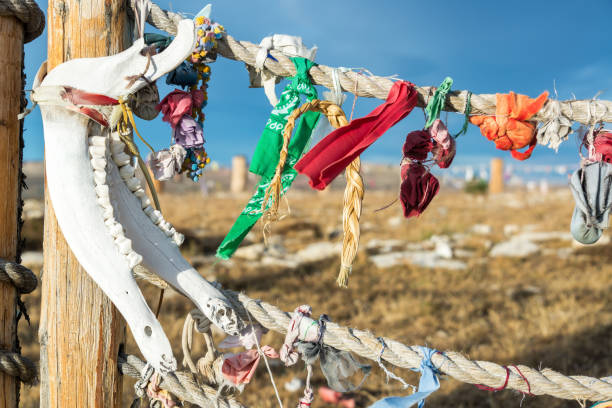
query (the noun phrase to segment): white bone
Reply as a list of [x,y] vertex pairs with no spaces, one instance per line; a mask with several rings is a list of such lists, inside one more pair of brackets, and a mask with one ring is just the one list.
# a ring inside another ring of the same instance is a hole
[[93,136],[89,137],[89,145],[92,146],[103,146],[103,147],[107,146],[108,139],[106,137],[100,136]]
[[127,154],[122,151],[119,152],[113,155],[113,159],[115,163],[119,166],[124,166],[130,163],[131,159],[131,157]]
[[102,158],[95,158],[91,160],[92,167],[96,170],[105,171],[106,165],[106,159]]
[[128,180],[134,177],[135,171],[135,170],[131,165],[127,164],[120,168],[120,174],[122,179],[124,180]]
[[[192,299],[211,321],[230,334],[238,334],[242,324],[221,292],[203,278],[185,260],[176,246],[148,217],[154,211],[150,206],[142,209],[140,198],[135,195],[143,191],[137,179],[129,179],[130,187],[122,180],[115,161],[97,157],[99,149],[92,149],[93,159],[89,153],[89,146],[107,146],[107,132],[84,116],[71,111],[50,100],[41,103],[45,137],[46,159],[46,174],[49,191],[59,225],[73,253],[84,268],[113,302],[125,318],[138,345],[146,360],[163,373],[178,368],[170,344],[161,326],[146,303],[132,275],[131,269],[141,263]],[[143,87],[147,82],[140,78],[127,88],[127,77],[141,75],[148,59],[140,53],[146,44],[140,38],[126,51],[110,57],[72,60],[58,66],[46,75],[41,84],[41,95],[45,87],[70,86],[90,93],[101,94],[114,98],[124,97]],[[196,40],[193,21],[185,20],[179,23],[177,36],[167,49],[151,58],[151,64],[145,75],[149,80],[154,81],[176,67],[190,55]],[[99,205],[95,186],[109,186],[108,198],[112,204],[108,207]],[[117,156],[124,151],[125,146],[115,135],[111,137],[110,151]],[[118,112],[116,108],[102,109],[107,114]],[[177,242],[179,234],[175,232],[172,236]]]

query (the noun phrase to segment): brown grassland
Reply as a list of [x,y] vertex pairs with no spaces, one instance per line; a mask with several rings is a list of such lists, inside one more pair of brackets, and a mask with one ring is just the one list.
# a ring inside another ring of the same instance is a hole
[[[473,359],[554,369],[564,373],[600,377],[612,375],[612,244],[573,248],[567,257],[558,256],[558,249],[573,247],[571,242],[559,240],[541,242],[541,253],[523,258],[495,258],[487,256],[491,245],[506,240],[504,225],[512,224],[541,231],[567,231],[574,203],[568,190],[562,189],[543,196],[536,192],[519,191],[491,197],[443,191],[420,218],[404,220],[398,203],[385,210],[374,212],[395,198],[392,192],[366,193],[362,218],[361,247],[347,289],[337,288],[335,281],[340,262],[339,257],[290,269],[279,266],[262,266],[259,262],[237,260],[213,264],[212,254],[249,196],[213,195],[205,199],[196,193],[180,196],[163,194],[161,198],[167,219],[188,236],[183,251],[206,278],[218,280],[225,287],[244,292],[289,311],[302,304],[311,304],[315,316],[326,312],[335,322],[352,327],[366,329],[407,344],[461,352]],[[288,196],[292,214],[272,227],[272,233],[290,255],[311,242],[340,242],[342,195],[338,192],[323,194],[293,191]],[[459,248],[472,253],[464,270],[426,269],[406,263],[380,270],[371,262],[366,246],[371,239],[398,239],[408,242],[421,242],[435,235],[450,235],[468,233]],[[577,407],[579,402],[523,395],[512,391],[488,392],[443,376],[440,390],[427,399],[426,407]],[[180,338],[184,317],[193,305],[176,293],[169,293],[164,302],[160,320],[174,347],[177,359],[181,361]],[[362,388],[353,394],[358,406],[363,407],[384,396],[406,394],[399,383],[392,380],[386,383],[383,371],[373,363],[372,373]],[[278,406],[265,367],[261,363],[254,380],[238,398],[248,406],[265,408]],[[40,308],[40,291],[23,297],[32,318],[31,326],[21,322],[20,337],[25,355],[38,361],[37,333]],[[291,368],[274,365],[273,372],[285,406],[295,406],[303,391],[289,392],[282,386],[295,377],[306,379],[302,362]],[[40,248],[42,221],[26,221],[25,230],[29,249]],[[22,406],[26,408],[38,406],[38,387],[23,387]],[[125,379],[123,406],[129,406],[133,397],[132,379]],[[283,335],[268,332],[262,341],[277,348],[282,344]],[[395,368],[396,373],[412,384],[418,384],[418,374]],[[492,233],[485,235],[470,233],[473,224],[488,224]],[[142,283],[150,304],[155,305],[158,291]],[[249,237],[251,242],[262,242],[261,227],[259,223]],[[314,379],[315,388],[326,383],[317,367]],[[127,352],[138,354],[138,350],[128,334]],[[317,397],[312,407],[326,407]],[[202,353],[199,344],[194,354]]]

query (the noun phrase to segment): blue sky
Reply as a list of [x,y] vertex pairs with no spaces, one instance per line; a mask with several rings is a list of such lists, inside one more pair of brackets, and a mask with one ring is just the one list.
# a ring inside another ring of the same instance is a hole
[[[554,83],[560,99],[589,99],[601,90],[600,99],[612,98],[612,27],[609,23],[612,1],[524,1],[504,2],[482,1],[435,1],[291,0],[263,1],[234,0],[213,2],[212,18],[221,23],[234,38],[258,43],[264,36],[279,33],[301,36],[306,45],[319,47],[316,62],[330,66],[365,67],[375,74],[383,76],[395,74],[418,85],[438,85],[447,74],[454,79],[453,89],[468,89],[475,93],[518,92],[534,97],[546,89],[553,93]],[[271,109],[262,89],[249,89],[247,73],[242,63],[221,58],[213,65],[204,129],[209,157],[227,165],[234,154],[251,155]],[[516,166],[578,163],[577,144],[573,136],[557,152],[538,145],[531,159],[524,163],[515,162],[507,152],[500,152],[480,134],[478,128],[470,126],[469,132],[458,140],[457,165],[486,163],[493,157],[502,157]],[[365,152],[364,160],[398,164],[405,134],[424,125],[423,112],[417,108],[408,118],[398,124]],[[37,109],[25,119],[25,144],[25,160],[42,160],[44,146],[40,114]],[[40,63],[46,59],[46,29],[43,35],[25,46],[28,88]],[[139,121],[139,129],[156,148],[168,147],[171,128],[159,118],[151,122]],[[158,0],[159,6],[191,16],[208,2]],[[367,114],[382,101],[359,97],[355,117]],[[448,114],[448,124],[453,133],[460,129],[463,118],[457,114]],[[344,106],[345,111],[350,112],[353,96],[349,95]],[[162,97],[172,89],[164,84],[159,86]],[[46,11],[47,1],[39,1],[40,7]]]

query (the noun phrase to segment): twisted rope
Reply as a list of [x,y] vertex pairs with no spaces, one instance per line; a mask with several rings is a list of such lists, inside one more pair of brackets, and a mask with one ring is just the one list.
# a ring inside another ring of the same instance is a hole
[[24,43],[27,43],[33,40],[42,34],[45,24],[45,15],[34,0],[0,0],[0,16],[14,16],[24,24]]
[[4,350],[0,350],[0,371],[10,376],[18,378],[21,382],[32,385],[36,383],[38,372],[36,366],[33,362],[17,353],[11,352]]
[[[360,160],[358,156],[346,169],[347,185],[345,189],[343,205],[343,244],[341,256],[341,268],[337,282],[342,287],[346,287],[353,261],[356,256],[359,243],[360,231],[359,222],[364,192],[363,183],[360,173]],[[295,121],[304,113],[308,111],[320,112],[326,116],[333,127],[339,128],[348,124],[345,114],[341,108],[332,102],[316,99],[305,103],[293,111],[288,118],[283,133],[283,143],[275,173],[266,191],[261,210],[265,211],[266,225],[278,219],[278,210],[282,188],[282,175],[288,154],[288,149],[292,132],[295,126]],[[266,209],[271,198],[270,208]]]
[[[548,395],[564,399],[587,400],[598,401],[612,399],[612,378],[608,377],[599,379],[585,376],[567,376],[550,369],[537,370],[523,365],[505,367],[491,362],[470,360],[461,354],[453,351],[433,355],[432,361],[439,371],[465,383],[484,385],[493,388],[498,388],[507,381],[506,388],[536,395]],[[380,339],[369,331],[344,327],[328,321],[323,341],[327,345],[357,354],[362,357],[376,361],[380,353]],[[244,294],[226,290],[222,290],[241,316],[245,308],[263,327],[285,334],[291,315],[270,304],[250,298]],[[398,367],[414,369],[420,366],[423,356],[418,346],[408,346],[389,338],[383,337],[386,347],[381,358]]]
[[[337,73],[342,90],[353,93],[359,96],[372,97],[385,100],[394,80],[389,78],[362,74],[350,71]],[[560,113],[572,121],[588,125],[594,125],[593,110],[597,111],[601,116],[597,115],[599,120],[605,122],[612,122],[612,102],[600,100],[570,100],[560,102]],[[238,41],[226,34],[222,39],[218,40],[218,53],[226,58],[243,62],[248,65],[254,67],[259,46],[247,41]],[[148,20],[150,24],[172,35],[176,34],[177,23],[182,17],[178,14],[166,11],[153,3]],[[274,75],[280,77],[288,77],[296,75],[296,71],[290,59],[278,51],[271,49],[270,53],[276,60],[267,57],[264,67]],[[496,94],[471,94],[471,101],[472,115],[495,115]],[[309,72],[314,84],[322,85],[330,89],[334,89],[333,67],[322,65],[315,65]],[[451,112],[465,112],[466,98],[469,91],[462,90],[448,92],[443,110]],[[428,96],[433,94],[436,88],[431,86],[421,87],[416,86],[419,95],[417,106],[425,108]],[[551,110],[546,111],[546,103],[543,109],[534,116],[533,120],[546,123],[555,119]],[[359,87],[355,92],[355,85],[359,80]]]
[[3,282],[10,283],[17,288],[18,291],[23,294],[31,293],[37,287],[37,279],[34,273],[30,270],[22,265],[0,259],[0,281]]
[[[166,390],[183,400],[197,405],[204,408],[208,407],[215,408],[246,408],[241,403],[232,398],[228,398],[217,395],[217,391],[210,386],[198,384],[191,373],[181,372],[176,371],[163,376],[162,380],[159,384],[159,388]],[[121,373],[128,376],[140,379],[145,363],[135,356],[131,355],[120,354],[118,358],[118,368]]]

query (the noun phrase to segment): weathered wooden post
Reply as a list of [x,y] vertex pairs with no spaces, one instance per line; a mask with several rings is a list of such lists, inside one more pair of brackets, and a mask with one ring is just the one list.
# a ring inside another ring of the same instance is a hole
[[499,158],[493,158],[490,163],[490,176],[488,190],[489,194],[495,194],[503,192],[504,188],[503,171],[503,159]]
[[[28,42],[40,35],[44,27],[44,16],[35,2],[23,2],[21,11],[16,10],[14,4],[2,1],[0,7],[0,70],[0,133],[0,259],[12,262],[20,261],[20,232],[22,168],[21,158],[22,144],[22,125],[17,116],[22,108],[22,96],[23,84],[22,71],[24,42]],[[16,315],[18,294],[13,283],[0,281],[0,350],[18,352]],[[20,383],[16,377],[7,375],[0,369],[0,408],[17,408]]]
[[240,193],[246,191],[247,176],[248,172],[246,159],[243,155],[233,156],[232,161],[231,178],[230,189],[231,193]]
[[[69,248],[60,230],[47,192],[45,192],[44,261],[44,274],[42,280],[42,302],[39,338],[41,345],[41,407],[108,407],[117,408],[121,406],[121,378],[116,366],[119,347],[125,338],[125,323],[117,310],[79,264]],[[48,15],[48,70],[69,59],[84,57],[99,57],[118,53],[129,45],[129,34],[125,0],[49,0]]]

